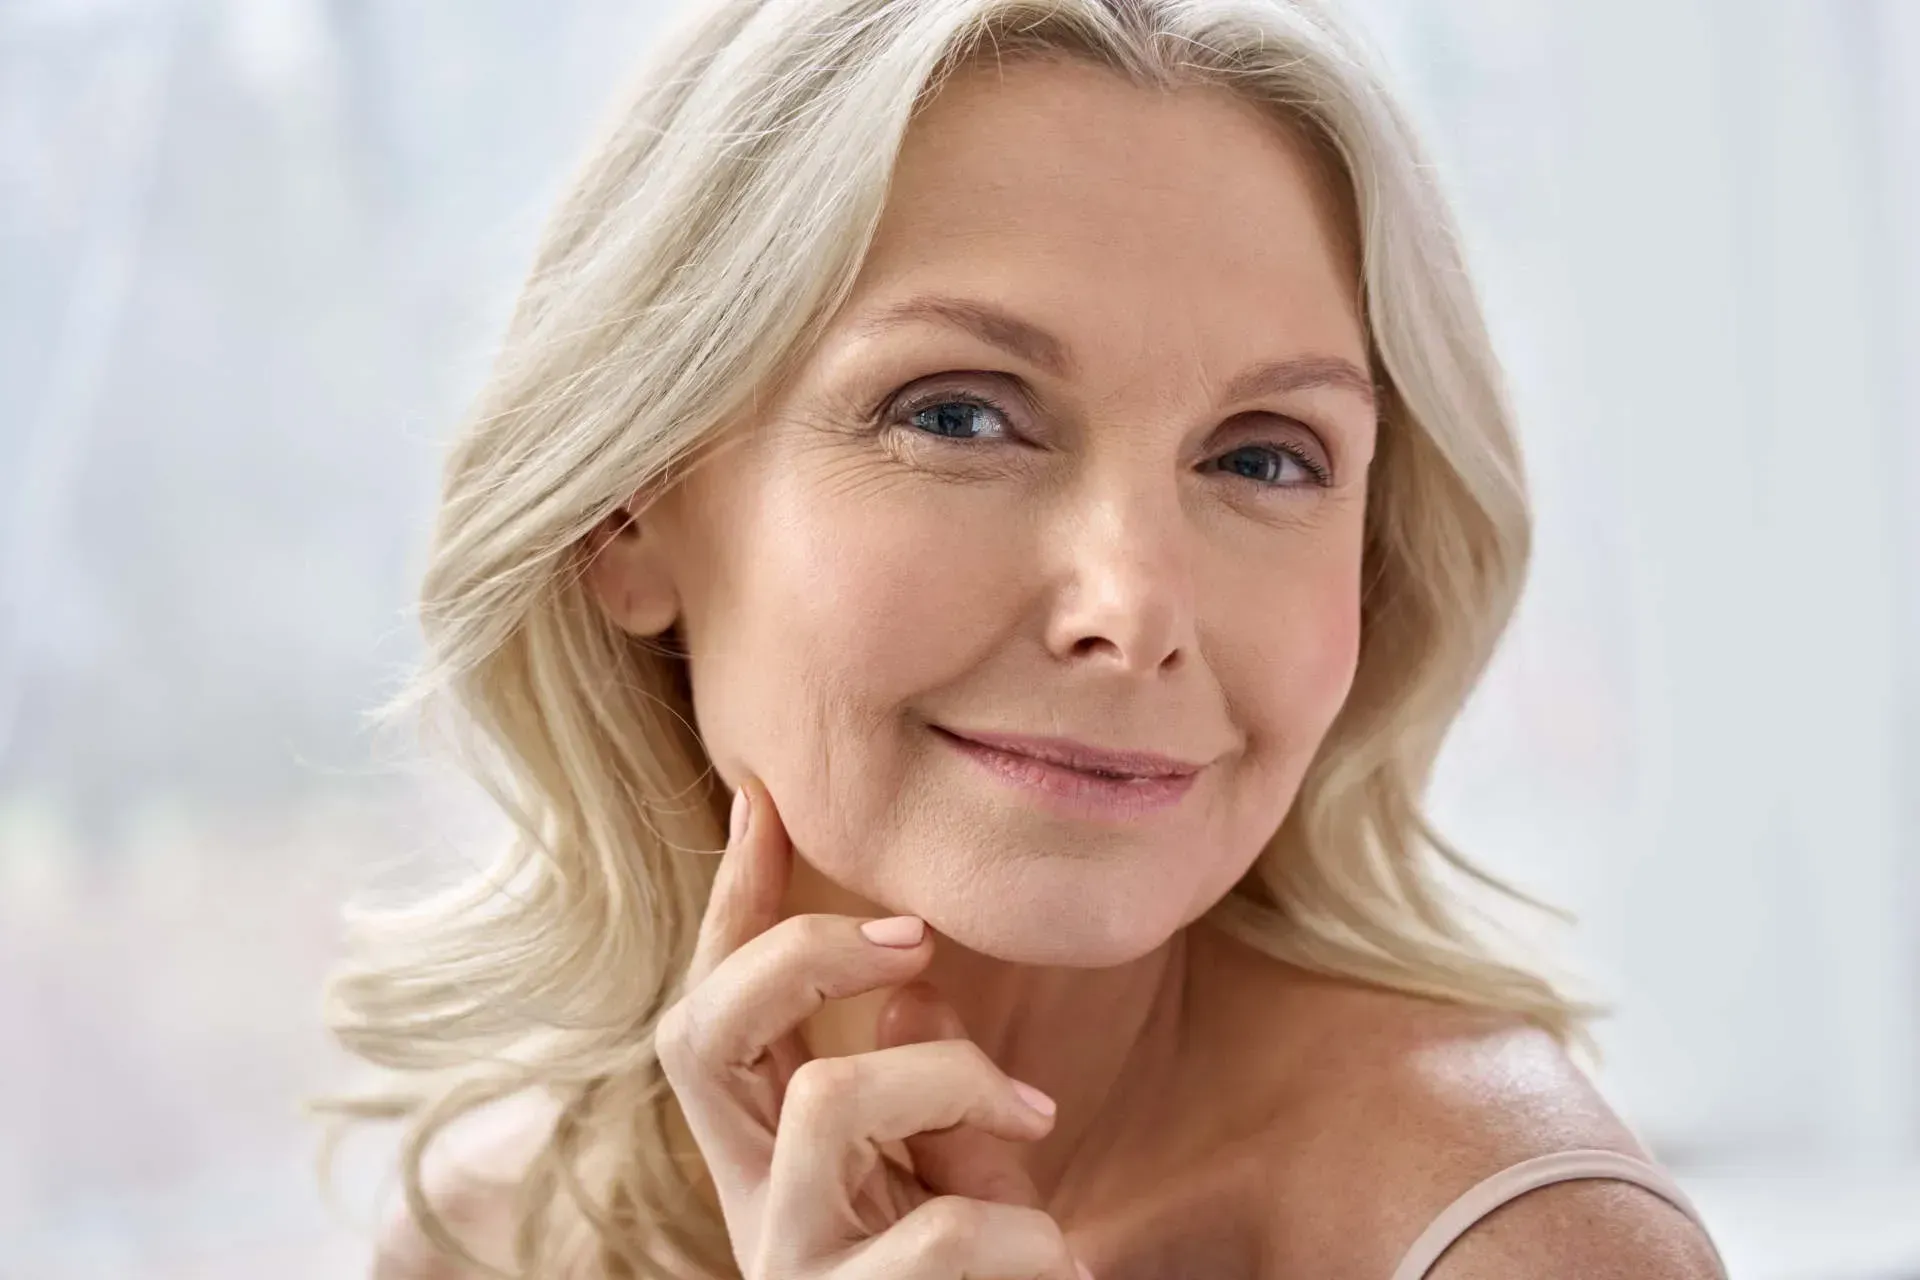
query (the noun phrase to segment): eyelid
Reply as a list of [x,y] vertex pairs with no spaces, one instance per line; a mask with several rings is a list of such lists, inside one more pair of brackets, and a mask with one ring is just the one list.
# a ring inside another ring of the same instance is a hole
[[[1308,483],[1313,488],[1331,488],[1335,482],[1332,465],[1319,459],[1297,445],[1286,442],[1268,439],[1255,439],[1238,443],[1214,455],[1211,460],[1216,461],[1243,449],[1267,449],[1289,458],[1311,477]],[[1304,487],[1296,485],[1261,485],[1265,489],[1282,490]]]
[[[1009,429],[1004,439],[1024,438],[1026,434],[1020,418],[1032,412],[1031,400],[1015,377],[983,371],[938,374],[908,385],[885,399],[876,414],[877,423],[883,426],[936,405],[953,402],[973,403],[989,409],[1006,420]],[[1012,384],[1006,394],[970,385],[962,379]]]
[[[1328,442],[1326,434],[1299,418],[1272,410],[1264,410],[1247,416],[1248,420],[1242,423],[1230,423],[1251,434],[1226,447],[1225,452],[1244,447],[1262,446],[1310,458],[1326,475],[1328,484],[1332,484],[1339,469],[1339,457]],[[1282,424],[1305,436],[1312,442],[1310,446],[1304,446],[1288,438],[1292,433],[1276,435],[1275,424]]]
[[[927,376],[889,394],[875,412],[876,424],[884,428],[925,409],[947,403],[973,403],[1000,415],[1009,425],[1001,440],[1021,440],[1030,435],[1017,419],[1033,410],[1031,398],[1017,375],[984,370],[956,370]],[[1212,462],[1243,448],[1265,448],[1292,458],[1311,478],[1309,482],[1315,488],[1333,487],[1336,481],[1334,456],[1319,431],[1297,418],[1270,410],[1230,418],[1222,430],[1238,429],[1255,434],[1214,450],[1205,461]],[[1308,436],[1315,443],[1312,449],[1274,435],[1271,423],[1282,423]],[[978,388],[978,382],[1006,385],[1009,395]],[[1279,490],[1303,487],[1298,485],[1266,485],[1260,487]]]

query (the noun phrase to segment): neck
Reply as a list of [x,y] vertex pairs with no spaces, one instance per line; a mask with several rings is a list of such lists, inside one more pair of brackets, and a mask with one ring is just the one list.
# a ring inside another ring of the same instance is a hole
[[[1097,1124],[1124,1105],[1128,1094],[1165,1077],[1175,1063],[1181,1029],[1187,961],[1185,929],[1150,953],[1126,964],[1100,969],[1013,964],[984,955],[936,933],[932,960],[921,975],[956,1009],[970,1036],[1006,1074],[1042,1089],[1060,1105],[1056,1124],[1043,1140],[1021,1146],[1031,1176],[1045,1203],[1053,1200]],[[877,1016],[894,989],[890,987],[829,1003],[802,1026],[802,1038],[815,1057],[850,1056],[875,1049]],[[837,886],[796,855],[783,915],[817,912],[878,916],[892,913]]]

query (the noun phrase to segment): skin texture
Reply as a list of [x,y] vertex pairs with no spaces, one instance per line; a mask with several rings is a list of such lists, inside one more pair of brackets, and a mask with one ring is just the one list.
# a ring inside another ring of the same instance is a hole
[[[838,887],[925,919],[963,947],[1008,963],[1105,968],[1146,958],[1229,889],[1280,822],[1355,670],[1365,482],[1375,426],[1367,398],[1336,387],[1229,403],[1222,388],[1260,360],[1314,355],[1366,366],[1348,265],[1336,258],[1295,152],[1277,131],[1225,95],[1157,102],[1075,67],[1087,101],[1064,111],[1032,71],[986,72],[936,103],[902,156],[894,198],[853,296],[807,366],[688,481],[645,515],[625,571],[621,546],[601,558],[606,575],[648,600],[671,591],[688,648],[700,729],[722,777],[765,779],[805,860]],[[1198,786],[1176,810],[1133,824],[1098,826],[1048,817],[936,740],[926,726],[1057,735],[1210,762]],[[871,334],[867,319],[906,300],[933,296],[991,303],[1057,335],[1075,357],[1075,376],[1063,377],[932,320]],[[944,439],[877,405],[900,393],[946,403],[971,440]],[[1276,443],[1307,451],[1337,482],[1323,488]],[[1225,460],[1279,472],[1273,484],[1224,471]],[[1107,100],[1132,107],[1126,131],[1108,126]],[[995,397],[1004,410],[967,410],[959,394]]]
[[[1362,534],[1375,413],[1365,392],[1335,385],[1229,401],[1222,389],[1259,362],[1307,357],[1367,367],[1353,279],[1300,149],[1272,124],[1226,93],[1148,96],[1093,68],[1062,64],[985,68],[950,85],[910,134],[878,237],[850,299],[812,357],[722,449],[600,552],[591,578],[620,624],[644,633],[678,620],[689,652],[699,727],[723,778],[759,777],[774,797],[797,851],[791,909],[923,916],[944,941],[929,973],[987,1049],[1082,1117],[1112,1086],[1154,1003],[1181,976],[1181,931],[1239,880],[1278,825],[1351,682],[1357,655]],[[1088,823],[1048,814],[943,743],[929,726],[1062,736],[1206,763],[1179,806],[1130,823]],[[870,317],[926,296],[990,303],[1052,333],[1072,356],[1068,377],[933,320],[873,332]],[[809,1038],[825,1052],[855,1052],[876,1006],[856,1003],[818,1018]],[[954,441],[915,427],[913,407],[964,395],[993,398],[1001,409],[948,408],[974,440]],[[1077,1138],[1069,1122],[1041,1148],[1043,1173]]]
[[[1043,1135],[966,1152],[1006,1168],[1100,1277],[1384,1276],[1430,1217],[1477,1179],[1526,1156],[1577,1145],[1645,1154],[1550,1039],[1500,1019],[1312,977],[1259,956],[1196,920],[1243,875],[1277,827],[1351,683],[1357,656],[1363,520],[1377,423],[1365,380],[1326,376],[1343,364],[1364,372],[1367,352],[1344,216],[1308,152],[1273,121],[1218,90],[1145,93],[1090,65],[1052,61],[985,66],[957,76],[912,127],[872,254],[820,347],[679,485],[598,540],[588,582],[612,621],[639,636],[677,624],[688,649],[699,727],[723,778],[751,784],[762,839],[758,907],[719,907],[740,956],[782,955],[807,982],[853,941],[823,928],[809,945],[767,942],[796,916],[921,916],[931,936],[913,952],[869,960],[800,1022],[798,1057],[847,1058],[888,1046],[965,1035],[1007,1076],[1042,1088],[1059,1106]],[[1543,1274],[1713,1276],[1696,1230],[1648,1192],[1591,1182],[1528,1195],[1469,1235],[1432,1273],[1439,1280]],[[1206,766],[1179,805],[1126,822],[1063,817],[958,754],[934,727],[1060,736],[1182,757]],[[994,307],[1052,335],[1052,351],[1012,352],[949,320],[878,324],[888,309],[929,297]],[[738,1014],[752,959],[703,984],[701,1027]],[[1228,390],[1248,369],[1279,360],[1320,380],[1238,397]],[[453,1172],[442,1187],[466,1223],[489,1220],[480,1180]],[[511,1168],[519,1138],[482,1150],[466,1167]],[[886,1148],[925,1171],[929,1149]]]

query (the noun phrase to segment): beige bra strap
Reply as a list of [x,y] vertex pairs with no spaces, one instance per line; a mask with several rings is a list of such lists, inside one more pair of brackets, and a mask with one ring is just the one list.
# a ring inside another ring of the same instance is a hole
[[[1558,1182],[1592,1179],[1621,1180],[1641,1186],[1667,1200],[1706,1231],[1706,1226],[1696,1208],[1670,1175],[1655,1165],[1614,1152],[1601,1150],[1573,1150],[1541,1156],[1503,1169],[1471,1188],[1439,1214],[1415,1242],[1393,1273],[1393,1280],[1422,1280],[1447,1249],[1475,1224],[1496,1209],[1530,1191]],[[1724,1274],[1724,1262],[1715,1254]]]

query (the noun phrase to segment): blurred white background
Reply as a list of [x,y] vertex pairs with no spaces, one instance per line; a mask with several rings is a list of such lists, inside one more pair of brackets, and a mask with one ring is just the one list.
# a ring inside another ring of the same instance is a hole
[[[478,381],[549,201],[662,9],[654,0],[0,0],[0,1279],[362,1277],[366,1242],[317,1199],[297,1097],[340,1078],[316,1010],[342,900],[387,859],[486,829],[463,790],[387,763],[359,721],[415,651],[409,601],[435,486],[439,440]],[[1450,748],[1434,800],[1444,828],[1496,870],[1579,913],[1580,929],[1554,943],[1620,1012],[1601,1028],[1604,1087],[1699,1197],[1738,1277],[1779,1280],[1920,1277],[1920,269],[1920,2],[1898,0],[1361,0],[1357,7],[1407,88],[1459,207],[1522,417],[1538,508],[1538,558],[1521,618]],[[344,1180],[362,1214],[376,1155]]]

